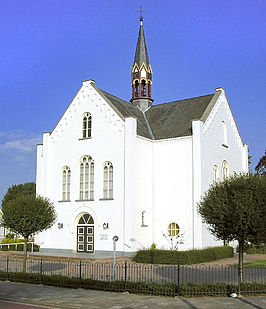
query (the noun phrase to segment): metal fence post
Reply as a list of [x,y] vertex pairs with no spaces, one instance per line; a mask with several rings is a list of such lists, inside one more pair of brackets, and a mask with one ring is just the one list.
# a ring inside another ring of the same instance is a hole
[[43,266],[43,261],[41,256],[40,265],[40,282],[42,282]]
[[82,262],[80,259],[79,268],[79,285],[81,288],[82,276]]
[[178,264],[177,271],[177,295],[180,296],[180,264]]
[[126,290],[127,276],[127,261],[125,261],[125,265],[124,280],[124,289]]
[[7,255],[6,265],[7,277],[7,281],[9,278],[9,258]]

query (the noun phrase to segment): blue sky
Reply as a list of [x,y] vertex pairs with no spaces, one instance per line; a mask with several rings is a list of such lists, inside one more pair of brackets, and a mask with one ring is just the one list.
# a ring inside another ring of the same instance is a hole
[[41,142],[42,132],[52,129],[81,85],[82,81],[91,78],[95,79],[98,87],[126,100],[130,100],[130,71],[133,61],[139,27],[139,14],[136,12],[142,4],[144,11],[144,28],[149,55],[153,70],[153,90],[154,104],[213,93],[218,86],[224,87],[241,134],[243,141],[249,145],[253,168],[264,153],[265,148],[266,62],[266,0],[236,0],[232,1],[212,0],[167,0],[163,1],[151,0],[136,1],[114,0],[63,0],[13,0],[0,2],[0,176],[0,200],[10,185],[35,180],[36,160],[36,144]]

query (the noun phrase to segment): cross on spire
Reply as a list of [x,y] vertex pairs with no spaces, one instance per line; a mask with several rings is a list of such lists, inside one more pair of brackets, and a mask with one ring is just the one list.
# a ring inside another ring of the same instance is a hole
[[143,18],[142,14],[144,11],[142,9],[142,5],[140,5],[140,10],[138,10],[136,11],[140,13],[140,21],[142,24]]

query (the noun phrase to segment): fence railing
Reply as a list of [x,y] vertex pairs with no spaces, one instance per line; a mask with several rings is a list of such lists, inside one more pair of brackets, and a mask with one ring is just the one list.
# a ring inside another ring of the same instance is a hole
[[[8,250],[10,249],[10,245],[12,247],[15,247],[15,251],[17,251],[18,247],[18,245],[22,246],[23,250],[24,249],[25,243],[23,242],[19,242],[17,243],[11,243],[1,244],[0,242],[0,249],[2,252],[3,247],[7,247],[7,251]],[[29,242],[26,244],[30,245],[31,250],[28,251],[32,252],[34,251],[34,242]]]
[[[137,264],[129,262],[119,263],[115,264],[115,272],[112,264],[108,263],[100,263],[81,261],[65,261],[61,260],[33,259],[27,258],[26,273],[30,274],[49,275],[59,275],[68,278],[75,278],[80,280],[93,279],[102,282],[123,282],[122,290],[125,290],[125,284],[136,283],[159,284],[164,287],[170,284],[176,287],[173,293],[178,294],[181,287],[185,284],[205,284],[207,289],[208,284],[224,284],[222,288],[226,285],[233,285],[237,286],[238,282],[238,271],[237,267],[231,266],[209,266],[203,265],[199,266],[177,265],[155,265]],[[266,293],[266,267],[244,267],[244,280],[245,284],[256,283],[261,285],[262,292]],[[22,272],[23,268],[23,258],[0,257],[0,270],[6,274],[13,273]]]

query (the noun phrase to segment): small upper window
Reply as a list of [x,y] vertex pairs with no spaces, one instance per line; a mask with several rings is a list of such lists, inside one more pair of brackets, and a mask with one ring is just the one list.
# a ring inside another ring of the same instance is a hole
[[227,133],[227,129],[226,125],[224,121],[222,121],[223,133],[223,146],[227,146],[228,144]]
[[145,224],[146,220],[146,211],[142,211],[141,215],[143,215],[141,217],[142,221],[141,219],[142,223],[141,225],[142,227],[146,227],[149,225]]
[[169,224],[168,229],[168,236],[172,237],[173,236],[177,236],[179,234],[180,230],[179,225],[176,223],[173,222]]
[[218,165],[214,165],[213,170],[214,182],[217,182],[219,179],[219,170],[217,166]]
[[82,137],[85,138],[90,138],[91,136],[91,127],[92,121],[91,117],[92,118],[90,113],[88,112],[87,112],[83,114],[83,122]]
[[226,160],[224,160],[222,164],[222,170],[223,180],[224,180],[229,177],[229,168],[228,164]]

